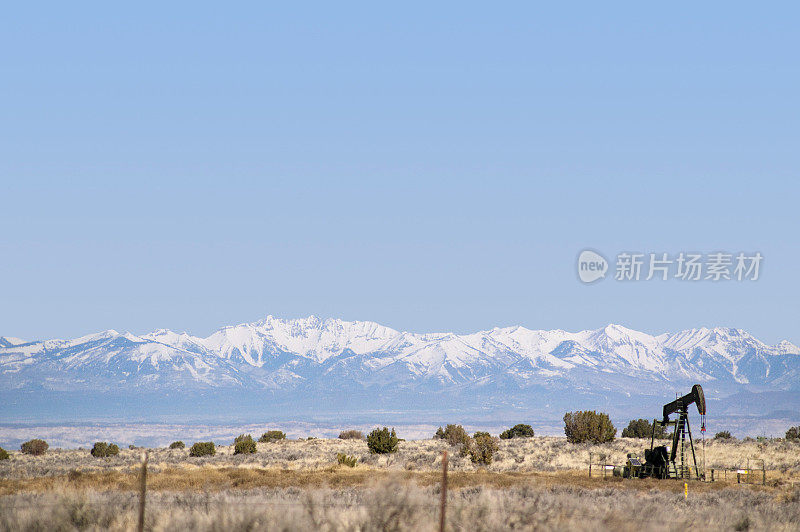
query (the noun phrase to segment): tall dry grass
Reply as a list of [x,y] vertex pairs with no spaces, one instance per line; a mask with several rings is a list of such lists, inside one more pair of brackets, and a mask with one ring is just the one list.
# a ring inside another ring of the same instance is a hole
[[[451,492],[448,497],[448,530],[503,530],[507,529],[572,530],[677,530],[693,528],[707,530],[797,530],[800,519],[800,493],[796,491],[779,497],[772,493],[746,489],[729,489],[693,494],[685,501],[682,494],[658,490],[589,489],[566,486],[528,486],[497,490],[477,486]],[[257,530],[344,530],[377,531],[435,530],[438,524],[438,486],[426,487],[388,480],[367,487],[324,489],[272,488],[215,492],[154,492],[148,499],[146,529],[157,531],[192,530],[248,531]],[[57,491],[40,494],[24,493],[3,497],[0,515],[0,531],[51,530],[132,530],[136,517],[136,496],[133,492]]]

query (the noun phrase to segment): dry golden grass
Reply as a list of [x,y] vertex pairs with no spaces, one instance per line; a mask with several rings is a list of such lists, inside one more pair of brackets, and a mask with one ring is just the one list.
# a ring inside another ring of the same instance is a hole
[[[599,485],[602,479],[587,479],[587,471],[590,452],[595,463],[623,464],[629,451],[642,452],[649,442],[624,438],[604,445],[570,444],[563,438],[538,437],[527,439],[503,440],[492,464],[480,468],[441,440],[401,441],[397,454],[381,456],[369,453],[365,442],[357,440],[324,439],[260,443],[256,454],[234,455],[232,446],[221,446],[214,457],[190,458],[187,450],[150,449],[149,486],[155,490],[217,490],[231,488],[306,486],[359,486],[373,478],[386,478],[393,475],[409,479],[424,487],[438,480],[442,450],[450,450],[451,479],[455,487],[480,485],[501,488],[535,482],[550,484],[569,483],[589,488]],[[123,449],[119,457],[100,459],[91,457],[88,450],[53,450],[44,456],[34,457],[15,452],[10,459],[0,463],[0,493],[5,494],[26,490],[43,491],[62,485],[81,488],[124,490],[134,489],[135,477],[142,450]],[[749,457],[754,468],[758,456],[766,461],[768,485],[781,486],[800,481],[800,444],[780,441],[760,442],[706,442],[705,464],[718,470],[717,478],[722,479],[719,469],[745,466]],[[336,465],[337,452],[352,455],[359,459],[356,468],[343,468]],[[650,486],[650,480],[625,486]],[[658,483],[659,489],[665,489],[670,483]],[[735,483],[735,474],[728,474],[728,480]]]
[[[738,466],[759,455],[765,459],[769,470],[767,486],[736,484],[732,474],[727,482],[689,482],[690,500],[684,501],[682,481],[588,477],[587,466],[590,452],[596,462],[623,463],[627,452],[641,452],[648,442],[625,439],[602,445],[571,445],[562,438],[541,437],[502,441],[494,463],[480,468],[440,440],[402,441],[397,454],[386,456],[370,455],[363,440],[312,440],[259,444],[255,454],[234,456],[231,446],[220,447],[215,457],[189,458],[187,450],[151,449],[149,470],[147,528],[153,530],[436,530],[442,450],[450,451],[449,529],[495,530],[513,528],[555,530],[655,530],[683,528],[781,530],[796,530],[800,517],[800,490],[790,484],[800,475],[800,445],[783,442],[711,442],[705,447],[708,466]],[[0,463],[0,530],[87,529],[129,530],[135,526],[141,450],[123,450],[119,457],[96,459],[86,450],[55,450],[40,458],[13,453],[11,459]],[[341,452],[360,458],[354,469],[336,464],[336,454]]]
[[[689,500],[671,490],[655,489],[589,489],[572,485],[548,485],[532,483],[528,485],[501,487],[468,486],[449,491],[447,505],[447,530],[616,530],[632,531],[702,529],[707,530],[796,530],[800,517],[800,490],[778,496],[773,493],[741,487],[692,493]],[[334,488],[307,487],[231,489],[209,492],[195,491],[149,491],[144,528],[155,531],[196,530],[252,531],[257,530],[432,531],[437,529],[440,492],[435,484],[427,487],[398,479],[399,473],[374,479],[363,486],[345,486]],[[0,531],[39,530],[132,530],[136,525],[138,504],[136,492],[65,488],[39,493],[19,493],[2,497],[0,508]],[[631,485],[635,483],[608,482],[605,487]],[[475,478],[483,473],[464,473],[459,476]],[[283,473],[291,479],[296,472]]]
[[[324,470],[306,471],[208,466],[189,468],[170,468],[148,474],[148,491],[181,491],[212,492],[232,489],[279,488],[331,488],[364,487],[376,482],[400,481],[426,487],[440,485],[441,473],[437,471],[390,471],[363,467],[355,468],[332,466]],[[502,489],[517,487],[536,487],[571,486],[586,489],[659,490],[680,493],[684,490],[683,481],[646,479],[638,480],[624,480],[618,477],[589,476],[584,472],[571,471],[561,472],[496,472],[483,469],[475,471],[453,471],[448,474],[448,484],[453,489],[479,487]],[[74,472],[68,475],[0,480],[0,496],[23,492],[38,492],[58,490],[135,491],[139,485],[138,468],[127,471],[108,471],[81,473]],[[691,482],[692,492],[707,492],[736,486],[736,481],[709,483]],[[752,489],[773,491],[777,486],[773,483],[767,486],[753,485]]]

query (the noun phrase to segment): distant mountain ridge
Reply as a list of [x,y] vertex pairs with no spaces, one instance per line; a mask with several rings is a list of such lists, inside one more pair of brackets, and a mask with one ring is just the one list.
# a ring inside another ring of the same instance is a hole
[[[476,404],[486,411],[515,404],[562,401],[585,393],[601,397],[666,396],[700,382],[717,398],[741,392],[800,392],[800,349],[787,341],[769,346],[741,329],[701,328],[654,336],[612,324],[600,329],[571,332],[560,330],[531,330],[520,326],[491,329],[470,334],[401,332],[372,322],[309,318],[284,320],[268,316],[265,320],[222,328],[206,338],[161,329],[141,336],[109,330],[72,339],[25,342],[17,338],[0,337],[0,385],[14,401],[29,392],[54,393],[64,392],[149,394],[216,393],[224,390],[253,392],[283,404],[322,408],[348,399],[347,408],[372,407],[381,404],[417,404],[418,408]],[[378,396],[375,405],[369,404],[370,394]]]

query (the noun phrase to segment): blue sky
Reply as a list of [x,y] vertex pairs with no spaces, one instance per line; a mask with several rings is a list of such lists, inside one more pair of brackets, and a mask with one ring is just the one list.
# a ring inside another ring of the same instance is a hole
[[[180,3],[11,5],[0,21],[0,250],[0,334],[28,338],[69,337],[108,328],[140,333],[163,327],[205,335],[226,324],[257,320],[267,314],[287,317],[315,315],[377,321],[400,330],[463,332],[506,325],[577,330],[613,322],[654,333],[704,325],[739,326],[772,343],[785,338],[800,344],[798,279],[800,71],[796,4],[643,4],[485,5],[462,3],[269,5]],[[612,257],[619,251],[759,251],[765,256],[760,280],[750,283],[602,282],[586,287],[575,278],[575,256],[587,246]]]

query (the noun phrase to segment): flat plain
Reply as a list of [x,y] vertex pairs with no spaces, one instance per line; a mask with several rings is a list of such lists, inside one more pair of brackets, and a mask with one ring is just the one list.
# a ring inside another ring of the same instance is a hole
[[[698,459],[715,472],[716,482],[689,481],[687,499],[683,481],[603,477],[596,465],[590,479],[587,463],[624,464],[628,451],[641,454],[650,441],[624,438],[603,445],[571,444],[559,436],[502,440],[491,464],[480,467],[442,440],[401,440],[397,454],[372,455],[363,440],[315,439],[257,443],[257,453],[235,455],[229,442],[219,442],[215,456],[191,458],[187,449],[122,449],[118,457],[93,458],[87,449],[51,449],[41,457],[12,452],[9,460],[0,461],[0,530],[85,529],[131,530],[136,526],[138,504],[139,466],[144,450],[149,456],[146,528],[152,530],[436,530],[438,526],[442,451],[449,452],[447,526],[449,530],[543,529],[610,530],[675,530],[693,526],[723,530],[800,530],[800,444],[778,440],[752,441],[708,441],[698,446]],[[339,452],[359,459],[353,468],[337,463]],[[748,462],[754,473],[737,477],[750,483],[737,483],[736,469],[747,468]],[[760,460],[764,460],[766,476],[763,486]]]

